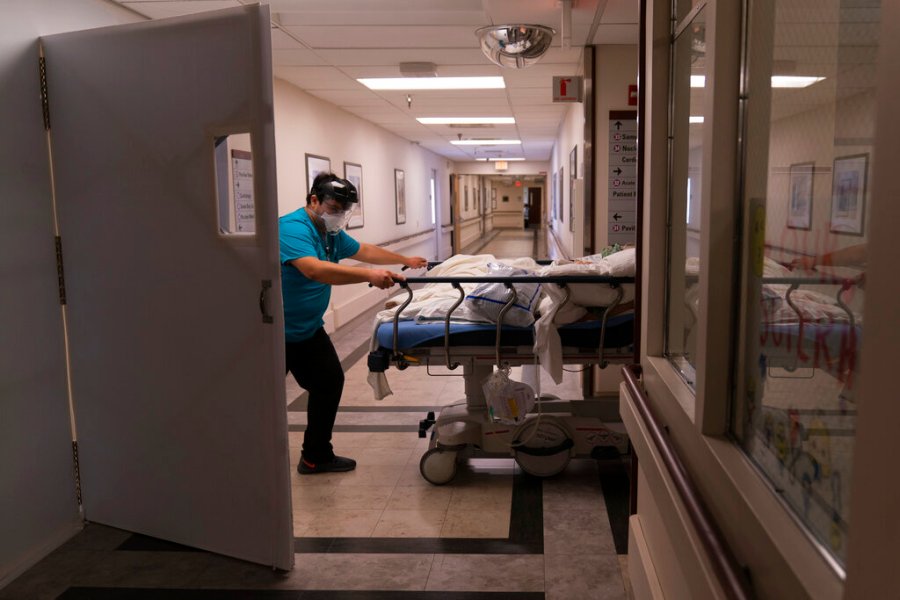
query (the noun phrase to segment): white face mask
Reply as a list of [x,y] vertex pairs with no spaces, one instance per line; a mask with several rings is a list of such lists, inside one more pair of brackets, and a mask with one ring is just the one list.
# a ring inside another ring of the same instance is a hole
[[333,214],[325,213],[318,216],[324,223],[326,231],[330,233],[336,233],[342,230],[346,225],[349,220],[350,211],[346,211],[338,214]]

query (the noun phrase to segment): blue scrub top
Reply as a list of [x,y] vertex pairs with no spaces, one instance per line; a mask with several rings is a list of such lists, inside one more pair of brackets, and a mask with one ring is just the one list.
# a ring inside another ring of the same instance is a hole
[[304,207],[279,218],[279,232],[283,303],[285,326],[285,338],[287,342],[300,342],[310,338],[324,323],[322,318],[330,301],[331,285],[314,281],[306,277],[290,262],[298,258],[310,256],[336,263],[340,260],[355,255],[359,250],[360,244],[342,230],[336,234],[321,234]]

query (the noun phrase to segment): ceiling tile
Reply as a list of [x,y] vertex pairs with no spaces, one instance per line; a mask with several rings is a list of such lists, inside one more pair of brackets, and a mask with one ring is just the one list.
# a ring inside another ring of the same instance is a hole
[[370,91],[363,88],[359,90],[306,90],[311,94],[324,100],[341,107],[354,106],[362,106],[379,105],[383,101]]
[[272,46],[273,50],[294,49],[305,49],[304,46],[297,41],[282,30],[276,27],[271,28]]
[[607,0],[601,19],[601,23],[610,24],[638,24],[640,17],[640,2],[633,0]]
[[399,62],[415,61],[433,62],[438,65],[492,65],[477,46],[470,49],[445,49],[425,48],[413,49],[409,48],[403,49],[390,48],[386,49],[324,49],[318,51],[319,55],[331,64],[336,66],[355,65],[359,66],[370,65],[378,66],[389,65],[398,65],[396,76],[400,76],[399,69]]
[[273,65],[278,66],[302,66],[325,65],[325,61],[315,53],[309,50],[303,49],[274,49],[272,55]]
[[594,44],[602,45],[623,44],[638,44],[640,29],[638,24],[601,24],[598,27],[593,40]]
[[[437,65],[436,70],[438,77],[481,76],[501,76],[503,69],[484,60],[485,64],[469,65]],[[353,65],[341,66],[341,69],[351,77],[356,78],[400,77],[399,62],[390,65],[362,66]]]
[[242,6],[237,0],[186,0],[165,2],[152,0],[142,0],[131,2],[119,2],[123,5],[153,19],[166,18]]
[[274,65],[275,76],[282,78],[308,91],[323,89],[334,90],[360,90],[360,84],[343,73],[337,68],[325,66],[284,66]]
[[[562,9],[556,0],[314,0],[263,0],[270,8],[275,26],[272,30],[273,68],[275,76],[386,130],[454,160],[472,160],[476,147],[457,147],[448,143],[460,133],[465,137],[522,137],[523,147],[501,149],[534,160],[547,160],[568,104],[552,104],[552,76],[578,74],[582,63],[584,38],[603,9],[597,43],[637,43],[636,0],[577,0],[574,4],[569,47],[562,49]],[[558,30],[552,46],[538,64],[520,71],[503,69],[490,62],[481,52],[474,31],[491,23],[536,23]],[[506,90],[440,91],[411,91],[412,107],[407,104],[407,92],[372,92],[354,80],[361,77],[400,77],[400,62],[434,62],[438,76],[505,76]],[[248,0],[119,0],[123,4],[153,18],[188,14],[243,5]],[[414,119],[418,116],[515,116],[517,124],[488,128],[423,126]],[[805,62],[813,66],[824,61],[811,57]],[[792,47],[777,50],[791,55]]]
[[370,24],[325,26],[303,26],[285,25],[282,20],[282,26],[313,48],[347,49],[358,48],[455,48],[466,49],[478,47],[478,41],[471,26],[432,25],[422,24],[404,26],[388,25],[374,26]]

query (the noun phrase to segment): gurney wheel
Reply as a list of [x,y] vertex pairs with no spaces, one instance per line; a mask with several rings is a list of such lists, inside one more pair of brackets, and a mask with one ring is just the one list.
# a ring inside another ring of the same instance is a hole
[[443,485],[452,481],[457,472],[456,451],[436,447],[425,452],[420,461],[420,472],[425,480],[434,485]]

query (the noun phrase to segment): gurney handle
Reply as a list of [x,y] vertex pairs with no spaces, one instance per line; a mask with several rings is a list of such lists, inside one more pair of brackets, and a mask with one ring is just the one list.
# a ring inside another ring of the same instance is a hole
[[398,332],[400,315],[403,311],[413,300],[413,292],[406,281],[398,281],[400,286],[407,291],[408,295],[407,299],[401,304],[395,312],[393,318],[393,358],[397,363],[397,367],[403,371],[408,365],[404,357],[399,351]]
[[842,294],[857,285],[857,281],[853,280],[846,280],[836,293],[836,299],[837,303],[848,315],[850,330],[853,331],[855,326],[855,318],[854,314],[847,304],[842,300]]
[[501,330],[505,314],[506,314],[515,302],[517,298],[517,294],[515,289],[511,282],[505,282],[504,284],[509,291],[509,298],[506,303],[500,311],[497,319],[495,345],[495,352],[497,368],[502,369],[502,365],[500,361],[500,346]]
[[604,359],[604,343],[608,316],[620,303],[624,295],[624,289],[620,286],[616,284],[611,284],[617,290],[617,295],[613,303],[604,310],[601,323],[599,350],[599,367],[604,370],[608,364]]
[[[450,319],[452,314],[463,301],[465,297],[465,292],[460,284],[456,282],[452,283],[452,287],[460,293],[459,298],[449,311],[447,313],[445,317],[444,344],[446,363],[447,368],[450,370],[456,369],[461,363],[456,362],[451,363],[449,345]],[[396,335],[396,328],[395,330],[395,337]]]

